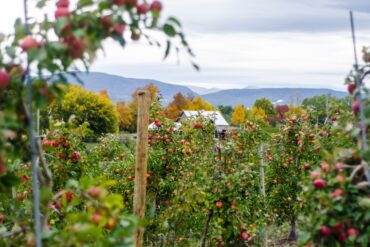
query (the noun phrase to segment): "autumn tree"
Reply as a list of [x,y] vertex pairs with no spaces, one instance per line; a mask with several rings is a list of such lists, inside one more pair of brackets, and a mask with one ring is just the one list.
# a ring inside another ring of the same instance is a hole
[[107,90],[105,89],[104,89],[100,91],[99,94],[100,95],[103,97],[104,97],[109,100],[110,100],[109,94]]
[[184,95],[180,92],[173,97],[173,101],[169,104],[165,110],[165,116],[170,119],[175,120],[179,117],[182,111],[187,110],[189,103],[189,99],[184,96],[182,96]]
[[53,102],[50,108],[51,116],[56,119],[61,119],[67,122],[69,118],[74,117],[77,124],[81,124],[85,122],[89,123],[89,128],[93,131],[96,136],[105,133],[112,133],[118,131],[118,115],[116,110],[110,101],[106,97],[96,93],[88,91],[76,85],[71,85],[66,88],[66,92],[62,100]]
[[248,110],[247,111],[247,116],[248,120],[257,121],[265,121],[267,117],[267,115],[265,111],[261,108],[259,107],[255,107],[255,106]]
[[232,115],[231,119],[231,123],[235,125],[241,125],[245,123],[246,119],[246,110],[244,106],[240,104],[235,107],[233,112]]
[[276,121],[280,122],[284,120],[286,116],[286,114],[289,110],[289,106],[287,105],[278,105],[275,107],[276,117]]
[[259,108],[261,108],[266,114],[268,118],[272,118],[276,115],[275,110],[271,101],[266,98],[260,98],[262,99],[257,99],[254,104],[254,107]]
[[134,121],[134,113],[132,108],[126,102],[122,101],[123,102],[118,102],[116,105],[116,109],[118,114],[119,120],[119,126],[120,130],[126,130],[130,129],[131,126],[132,128],[132,124]]
[[188,109],[186,110],[196,110],[194,111],[203,110],[210,111],[214,110],[214,108],[211,103],[204,101],[200,96],[196,96],[198,97],[195,97],[190,101],[188,105]]

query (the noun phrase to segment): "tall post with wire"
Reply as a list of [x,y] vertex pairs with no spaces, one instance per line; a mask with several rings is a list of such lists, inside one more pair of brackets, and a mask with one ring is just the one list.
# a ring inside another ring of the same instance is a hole
[[[366,125],[365,120],[364,107],[362,99],[362,81],[360,73],[359,68],[357,53],[356,42],[355,29],[354,22],[353,13],[354,12],[350,11],[350,18],[352,37],[354,51],[354,55],[355,65],[354,63],[355,76],[354,74],[356,89],[357,87],[357,92],[356,97],[359,103],[360,122],[361,136],[361,149],[364,153],[368,149],[367,140]],[[365,166],[365,173],[368,180],[369,182],[370,180],[370,170],[366,163]]]
[[[38,172],[38,164],[36,143],[36,139],[34,122],[33,105],[32,79],[30,76],[30,65],[28,60],[27,65],[25,73],[25,81],[27,85],[28,95],[28,113],[29,135],[30,145],[32,168],[32,182],[33,192],[34,214],[34,223],[36,242],[36,247],[42,247],[41,234],[41,224],[40,201],[39,189]],[[29,35],[30,33],[28,21],[29,17],[28,16],[28,0],[24,0],[24,13],[25,31],[25,35]]]

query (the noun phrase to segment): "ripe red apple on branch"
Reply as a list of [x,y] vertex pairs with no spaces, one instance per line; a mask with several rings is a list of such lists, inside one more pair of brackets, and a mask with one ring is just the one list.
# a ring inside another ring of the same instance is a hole
[[9,78],[9,74],[5,71],[0,71],[0,90],[2,90],[6,88],[9,84],[10,82]]

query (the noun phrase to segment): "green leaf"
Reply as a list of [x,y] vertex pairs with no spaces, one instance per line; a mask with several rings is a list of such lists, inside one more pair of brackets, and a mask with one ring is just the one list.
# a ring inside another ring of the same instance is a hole
[[164,24],[163,29],[164,33],[170,37],[172,37],[176,36],[177,33],[175,29],[172,25],[168,24]]
[[21,20],[20,18],[17,18],[14,25],[15,31],[15,36],[18,38],[23,37],[25,33],[24,25]]
[[5,48],[7,55],[11,57],[15,57],[16,53],[15,48],[11,46],[9,46]]

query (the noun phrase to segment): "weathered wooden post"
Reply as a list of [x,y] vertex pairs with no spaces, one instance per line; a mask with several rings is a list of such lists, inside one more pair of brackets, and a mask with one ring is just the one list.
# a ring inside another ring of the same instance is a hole
[[[263,144],[260,144],[259,147],[259,168],[260,182],[261,188],[260,186],[261,192],[262,196],[263,195],[265,201],[266,198],[265,183],[264,169],[263,154]],[[263,246],[266,247],[268,246],[267,226],[265,226],[265,228],[263,231]]]
[[[136,161],[135,174],[134,201],[134,215],[143,220],[145,216],[146,204],[146,195],[147,173],[147,161],[148,131],[149,119],[150,97],[150,92],[146,90],[140,90],[137,92],[138,102],[137,131]],[[141,227],[136,230],[134,238],[135,238],[135,247],[142,247],[143,245],[144,228]]]

